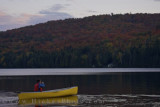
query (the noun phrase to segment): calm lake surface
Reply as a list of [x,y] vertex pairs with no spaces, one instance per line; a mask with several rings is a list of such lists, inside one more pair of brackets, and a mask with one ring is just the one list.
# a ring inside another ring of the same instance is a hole
[[[115,69],[0,69],[0,107],[20,107],[25,105],[18,105],[18,99],[17,94],[20,92],[32,92],[34,87],[35,82],[38,78],[45,82],[46,88],[45,86],[44,90],[50,90],[68,87],[77,86],[79,87],[79,91],[77,97],[78,102],[75,104],[52,104],[46,104],[39,106],[48,107],[59,106],[68,107],[72,106],[77,107],[97,107],[101,106],[106,107],[106,106],[111,107],[160,107],[160,69],[156,69],[152,68],[152,69],[147,68],[139,69],[122,69],[117,68]],[[35,107],[35,105],[33,104],[24,107]]]

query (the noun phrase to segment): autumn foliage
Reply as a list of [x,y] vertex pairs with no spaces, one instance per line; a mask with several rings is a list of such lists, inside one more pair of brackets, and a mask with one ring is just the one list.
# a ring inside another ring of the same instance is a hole
[[48,68],[63,67],[160,67],[160,14],[114,14],[111,15],[103,15],[86,17],[81,19],[70,19],[54,21],[50,21],[46,23],[30,26],[25,27],[4,32],[0,32],[0,68],[37,68],[35,67],[43,68],[50,67]]

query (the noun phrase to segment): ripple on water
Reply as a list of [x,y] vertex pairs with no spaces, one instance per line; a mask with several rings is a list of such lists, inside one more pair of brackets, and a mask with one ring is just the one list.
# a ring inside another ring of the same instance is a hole
[[17,93],[11,92],[5,92],[1,91],[0,94],[0,107],[7,107],[11,106],[9,107],[13,106],[11,107],[16,107],[18,102],[18,100]]
[[[115,95],[109,94],[107,95],[78,95],[78,105],[76,106],[74,104],[74,107],[90,107],[90,106],[95,107],[123,107],[121,106],[126,107],[159,107],[160,105],[160,95],[122,95]],[[0,95],[0,107],[19,107],[18,104],[18,100],[17,93],[11,92],[2,92],[1,90]],[[68,106],[63,105],[59,107],[70,107]],[[55,105],[49,105],[47,107],[52,107]],[[57,105],[56,107],[58,107]]]
[[79,95],[79,105],[86,106],[92,106],[96,107],[97,105],[97,107],[102,106],[109,106],[113,107],[117,106],[117,107],[121,106],[128,107],[143,107],[141,106],[150,107],[159,107],[160,105],[160,96],[158,95],[97,95],[99,96],[91,95]]

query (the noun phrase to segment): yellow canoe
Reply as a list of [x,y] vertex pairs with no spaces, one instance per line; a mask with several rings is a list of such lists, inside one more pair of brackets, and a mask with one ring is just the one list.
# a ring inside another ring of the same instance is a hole
[[50,98],[46,98],[32,99],[25,99],[19,100],[18,104],[23,106],[30,105],[76,105],[74,106],[78,105],[78,96],[74,95],[76,96],[70,96],[60,97]]
[[78,92],[78,87],[76,86],[74,87],[67,88],[52,90],[40,92],[25,92],[18,94],[18,96],[19,100],[23,99],[27,99],[40,98],[49,98],[58,97],[67,96],[76,95]]

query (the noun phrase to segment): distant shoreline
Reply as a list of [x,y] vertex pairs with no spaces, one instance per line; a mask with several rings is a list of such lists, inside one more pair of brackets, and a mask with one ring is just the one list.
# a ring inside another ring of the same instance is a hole
[[144,72],[142,73],[149,72],[147,73],[152,72],[160,72],[160,68],[70,68],[64,69],[66,68],[52,69],[41,69],[37,68],[39,69],[0,69],[0,76],[35,76],[40,75],[38,76],[45,75],[74,75],[99,75],[114,73],[136,73],[140,72],[138,73]]

